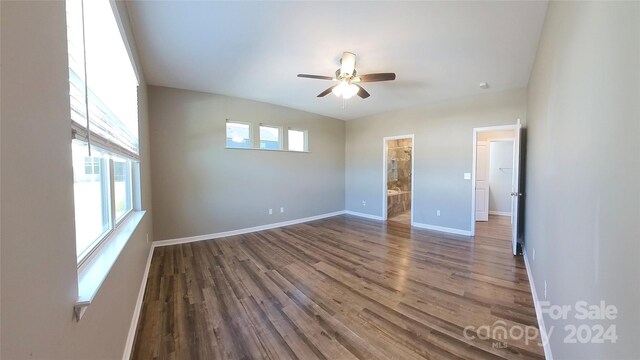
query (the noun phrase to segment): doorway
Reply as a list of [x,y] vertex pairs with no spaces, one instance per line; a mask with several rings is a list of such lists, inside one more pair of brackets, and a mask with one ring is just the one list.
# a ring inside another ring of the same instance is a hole
[[385,137],[383,140],[384,165],[383,174],[383,219],[412,226],[413,220],[413,196],[414,182],[413,178],[414,162],[414,134],[401,136]]
[[520,181],[520,138],[521,126],[519,122],[515,125],[499,126],[473,129],[473,137],[472,202],[471,227],[473,236],[480,236],[508,242],[514,255],[518,254],[518,219],[519,199],[521,195],[519,187]]

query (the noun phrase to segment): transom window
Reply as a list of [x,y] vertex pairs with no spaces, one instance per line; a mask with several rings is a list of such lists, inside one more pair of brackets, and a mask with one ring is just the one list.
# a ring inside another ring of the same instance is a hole
[[[225,144],[226,148],[237,148],[257,150],[273,150],[299,152],[308,152],[308,131],[304,129],[299,129],[289,128],[284,132],[282,126],[251,122],[233,121],[226,119],[226,140]],[[257,139],[253,138],[254,130],[257,135]]]
[[288,129],[288,151],[297,151],[301,152],[308,151],[307,140],[307,130],[302,130]]
[[226,126],[226,147],[233,148],[252,148],[251,127],[250,123],[237,122],[227,121]]
[[281,138],[282,128],[273,126],[265,125],[260,125],[259,129],[260,131],[260,149],[277,150],[282,149],[281,142]]

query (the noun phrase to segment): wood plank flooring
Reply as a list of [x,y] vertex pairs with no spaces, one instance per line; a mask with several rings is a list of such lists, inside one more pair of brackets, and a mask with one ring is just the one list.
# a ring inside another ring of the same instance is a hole
[[500,239],[504,240],[511,241],[512,237],[512,230],[511,217],[507,216],[495,215],[489,215],[488,221],[476,221],[476,227],[475,232],[477,237]]
[[[345,215],[292,226],[213,240],[155,248],[132,355],[133,359],[507,359],[544,358],[539,338],[528,341],[522,338],[502,338],[500,330],[537,325],[523,258],[511,256],[509,241],[486,237],[466,238],[413,229],[401,223],[374,221]],[[483,338],[483,324],[494,338]]]
[[410,210],[402,213],[391,218],[388,218],[388,221],[392,221],[402,223],[408,225],[412,224],[411,223],[411,212]]

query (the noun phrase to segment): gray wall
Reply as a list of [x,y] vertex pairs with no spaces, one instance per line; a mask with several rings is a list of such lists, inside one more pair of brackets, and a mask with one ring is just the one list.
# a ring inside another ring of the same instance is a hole
[[[463,180],[463,173],[472,171],[473,143],[473,128],[497,125],[515,124],[518,117],[525,121],[526,107],[526,89],[521,89],[500,93],[491,93],[475,97],[400,110],[350,121],[346,124],[346,210],[382,217],[383,195],[383,138],[389,136],[415,134],[413,153],[415,163],[414,176],[414,222],[468,231],[471,225],[471,180]],[[441,210],[441,217],[436,216],[437,209]],[[364,199],[366,206],[361,205]]]
[[640,264],[640,192],[639,188],[640,162],[640,3],[586,2],[551,2],[530,81],[528,103],[528,149],[526,199],[526,249],[539,299],[544,301],[544,281],[547,281],[547,299],[551,304],[575,306],[576,301],[583,300],[595,305],[601,300],[618,307],[619,315],[615,321],[599,321],[603,325],[616,324],[619,338],[616,344],[587,345],[563,343],[566,333],[563,326],[583,324],[570,314],[570,319],[555,321],[545,315],[544,321],[547,328],[553,327],[551,346],[555,359],[640,359]]
[[[344,210],[344,121],[278,106],[247,100],[197,92],[159,87],[150,87],[149,94],[151,147],[153,168],[152,172],[154,204],[154,231],[156,240],[195,236],[268,224]],[[308,129],[310,153],[232,149],[225,149],[225,119],[290,127]],[[273,208],[273,215],[268,215],[268,208]],[[285,213],[280,213],[280,207],[285,207]]]
[[[92,304],[79,323],[72,320],[73,305],[77,297],[77,287],[70,118],[65,11],[64,1],[1,1],[1,170],[2,174],[1,193],[1,315],[1,359],[114,359],[121,359],[150,245],[146,243],[146,233],[152,235],[151,214],[147,214],[120,256]],[[146,92],[143,82],[141,91],[140,122],[142,167],[143,207],[150,211],[150,184]]]

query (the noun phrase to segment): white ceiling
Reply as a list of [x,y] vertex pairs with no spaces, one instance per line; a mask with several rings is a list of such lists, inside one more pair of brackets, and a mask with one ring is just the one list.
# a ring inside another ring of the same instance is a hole
[[[131,1],[127,3],[146,80],[150,84],[228,95],[280,105],[346,120],[405,107],[473,95],[483,92],[495,92],[527,86],[547,6],[546,1],[408,2],[301,2]],[[323,98],[316,98],[317,94],[330,86],[332,82],[297,78],[298,72],[331,76],[339,66],[339,59],[343,51],[356,52],[358,73],[396,72],[396,81],[364,84],[372,96],[365,100],[355,97],[347,101],[344,108],[341,100],[330,94]],[[478,89],[479,82],[489,82],[489,90]]]

